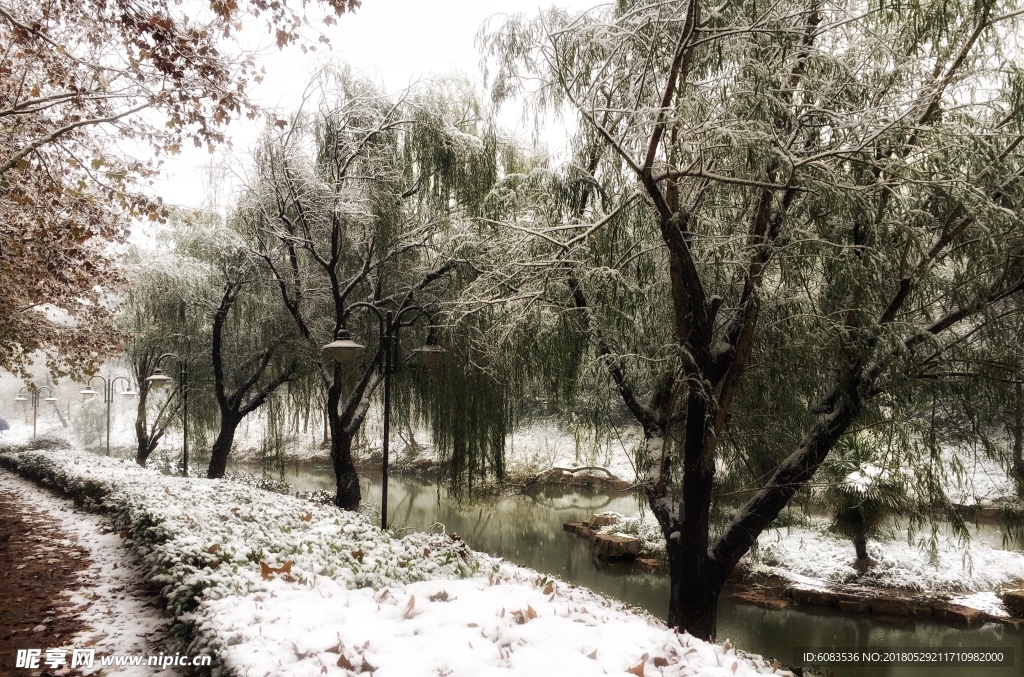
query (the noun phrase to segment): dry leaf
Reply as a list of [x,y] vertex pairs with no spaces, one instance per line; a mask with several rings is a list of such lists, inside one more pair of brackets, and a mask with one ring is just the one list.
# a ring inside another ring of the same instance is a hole
[[415,605],[415,596],[410,596],[409,600],[406,607],[406,611],[404,613],[404,617],[407,619],[411,617],[413,609]]
[[215,543],[213,544],[207,548],[206,552],[210,554],[212,554],[218,551],[219,549],[219,543]]
[[773,659],[772,663],[773,673],[777,672],[777,671],[781,666],[780,662],[776,659]]
[[656,656],[658,657],[653,658],[652,662],[655,667],[665,667],[669,665],[669,661],[665,658],[660,656]]
[[731,667],[731,671],[735,674],[737,672],[739,665],[738,667],[738,662],[734,662]]
[[591,653],[586,656],[590,659],[595,660],[597,659],[597,651],[596,649]]
[[467,627],[478,627],[478,624],[476,623],[469,623],[468,622]]
[[354,670],[355,666],[351,662],[343,653],[337,661],[337,665],[342,668],[348,670]]
[[363,673],[371,672],[375,671],[375,667],[368,663],[367,659],[364,656],[360,667]]
[[327,670],[326,666],[322,666],[320,673],[321,674],[328,674],[328,670]]
[[445,602],[449,599],[447,591],[441,591],[434,594],[429,597],[429,600],[434,602],[438,601]]
[[304,515],[302,515],[300,519],[305,522],[307,522],[311,521],[313,514],[311,510],[310,512]]
[[549,595],[553,593],[554,589],[554,582],[550,580],[543,590],[543,595]]
[[505,614],[506,611],[504,607],[503,606],[500,612],[500,616],[504,618]]
[[361,549],[357,549],[351,553],[353,558],[362,563],[363,561],[364,553]]
[[528,605],[526,614],[529,619],[533,619],[538,618],[538,614],[537,613],[532,607]]
[[627,673],[634,675],[638,677],[644,677],[644,670],[646,659],[646,653],[645,657],[641,659],[637,665],[632,668],[626,670]]
[[128,534],[128,532],[124,530],[123,530],[119,532],[119,534],[120,538],[124,539],[127,538]]
[[[271,567],[263,561],[260,562],[261,570],[261,575],[264,580],[268,580],[272,574],[289,574],[291,570],[292,562],[290,561],[285,562],[282,566],[277,568]],[[288,576],[287,579],[294,581],[294,578]]]

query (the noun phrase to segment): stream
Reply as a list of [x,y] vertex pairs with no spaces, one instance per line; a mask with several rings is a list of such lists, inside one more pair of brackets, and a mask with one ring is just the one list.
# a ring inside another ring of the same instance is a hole
[[[540,490],[533,496],[519,495],[457,502],[433,484],[412,478],[390,477],[389,482],[389,524],[397,531],[439,529],[438,522],[450,533],[457,533],[473,548],[593,590],[649,611],[663,620],[667,615],[667,575],[640,573],[630,565],[600,562],[592,557],[586,542],[562,530],[563,523],[588,519],[594,512],[613,511],[628,515],[638,514],[640,507],[633,495],[613,495],[554,489]],[[796,648],[827,651],[833,647],[852,647],[881,652],[888,650],[947,651],[959,648],[990,648],[1013,654],[1013,667],[977,667],[884,665],[856,666],[828,665],[836,677],[881,677],[922,674],[933,669],[950,676],[977,674],[987,677],[1019,677],[1024,671],[1024,632],[996,624],[967,628],[919,620],[886,621],[872,615],[842,615],[822,609],[805,607],[767,610],[722,599],[719,607],[718,640],[729,639],[741,650],[777,658],[785,665],[794,665]],[[277,477],[290,483],[296,491],[334,490],[333,472],[329,467],[291,464]],[[363,501],[380,505],[380,481],[362,477]],[[996,543],[998,532],[989,527],[977,536],[982,540]],[[238,467],[259,474],[259,468]]]

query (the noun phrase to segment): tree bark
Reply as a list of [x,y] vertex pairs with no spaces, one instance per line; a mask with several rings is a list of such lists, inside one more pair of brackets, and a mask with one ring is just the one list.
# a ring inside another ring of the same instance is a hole
[[1024,497],[1024,387],[1019,381],[1015,386],[1015,408],[1013,453],[1013,469],[1017,483],[1018,492],[1020,496]]
[[714,641],[717,629],[717,607],[724,580],[719,566],[708,557],[706,550],[699,552],[689,547],[678,535],[668,541],[668,548],[670,576],[670,598],[668,620],[670,626],[707,641]]
[[855,549],[857,561],[862,562],[868,560],[867,543],[867,537],[863,525],[858,525],[852,538],[852,541]]
[[[346,417],[339,413],[342,385],[341,379],[335,373],[335,378],[328,390],[326,413],[330,430],[331,455],[336,479],[336,494],[334,504],[341,509],[352,511],[358,510],[361,500],[361,493],[358,475],[355,468],[352,456],[353,439],[360,426],[345,425],[345,418],[351,418],[350,412],[346,411]],[[338,367],[334,365],[336,372]]]
[[336,479],[336,495],[334,501],[335,505],[342,509],[352,511],[358,510],[361,500],[361,492],[358,475],[353,462],[351,453],[353,436],[342,427],[337,431],[333,430],[336,419],[332,421],[332,435],[331,446],[332,458]]
[[208,479],[215,479],[222,478],[226,470],[226,463],[233,444],[233,440],[238,426],[242,420],[242,416],[234,417],[221,415],[220,429],[211,449],[211,458],[207,475]]

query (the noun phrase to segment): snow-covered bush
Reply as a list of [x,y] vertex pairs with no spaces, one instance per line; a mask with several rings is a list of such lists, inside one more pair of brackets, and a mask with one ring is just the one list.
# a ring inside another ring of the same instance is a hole
[[328,577],[345,588],[385,588],[423,580],[459,578],[472,574],[478,565],[465,544],[442,535],[417,533],[399,539],[377,528],[361,515],[285,495],[270,493],[237,482],[164,476],[124,460],[100,457],[78,451],[26,452],[0,454],[0,462],[26,476],[73,497],[78,504],[106,513],[144,564],[148,580],[159,585],[168,609],[180,623],[174,630],[192,654],[209,649],[206,636],[196,630],[203,620],[194,613],[202,601],[259,591],[268,579],[280,576],[301,584],[316,577]]

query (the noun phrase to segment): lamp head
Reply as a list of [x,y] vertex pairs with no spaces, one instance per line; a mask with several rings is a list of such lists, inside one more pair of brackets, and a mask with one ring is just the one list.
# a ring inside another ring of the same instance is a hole
[[331,353],[336,362],[344,365],[351,364],[366,347],[352,340],[350,334],[345,328],[338,331],[334,341],[324,346],[323,350]]
[[80,391],[80,393],[83,397],[83,400],[87,402],[91,400],[98,393],[90,387],[88,387],[85,389]]
[[445,351],[439,346],[432,330],[425,344],[421,347],[414,350],[413,352],[418,363],[425,368],[431,368],[436,367],[440,364]]
[[121,393],[124,398],[128,400],[134,400],[138,393],[130,389]]
[[154,389],[161,389],[166,384],[173,380],[167,376],[158,367],[151,376],[146,379]]

